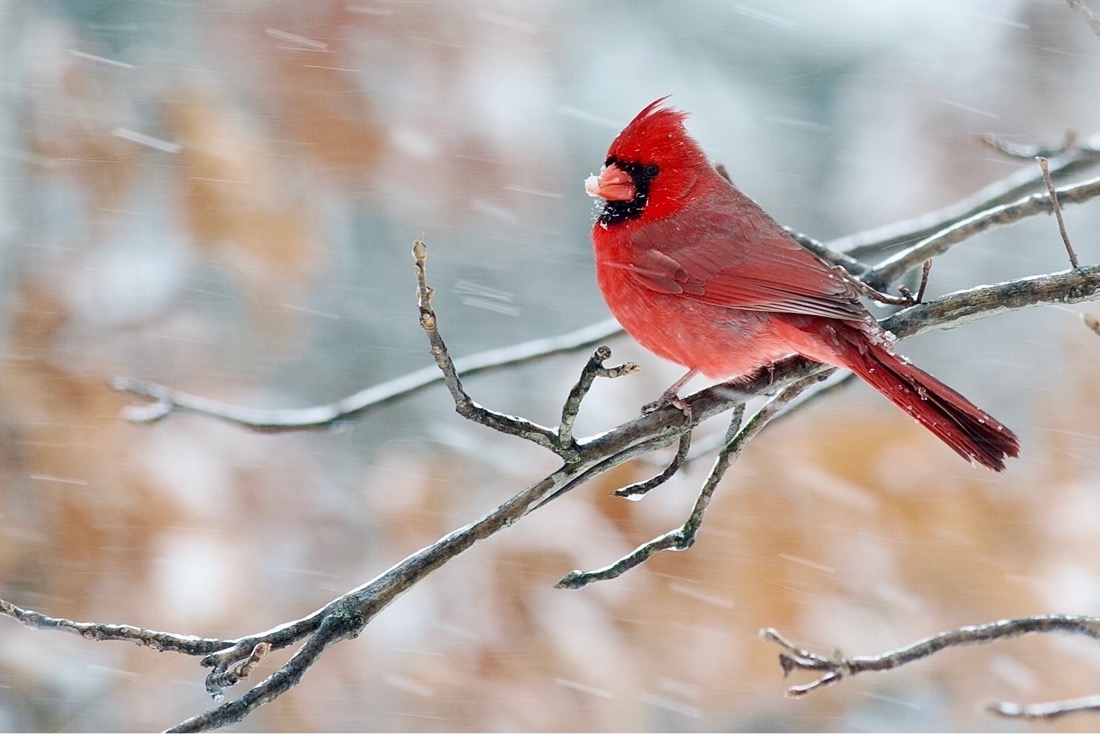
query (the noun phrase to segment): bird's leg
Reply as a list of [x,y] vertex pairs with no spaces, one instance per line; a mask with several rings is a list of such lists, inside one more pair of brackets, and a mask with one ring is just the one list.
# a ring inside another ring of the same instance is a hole
[[690,370],[668,388],[667,388],[657,400],[647,404],[642,407],[643,414],[647,414],[656,410],[666,404],[670,404],[678,408],[685,414],[689,421],[691,420],[691,409],[690,404],[681,399],[678,395],[679,390],[697,374],[697,370]]

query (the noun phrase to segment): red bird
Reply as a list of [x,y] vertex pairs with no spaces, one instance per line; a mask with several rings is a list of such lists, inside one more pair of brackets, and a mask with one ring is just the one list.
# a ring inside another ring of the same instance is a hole
[[851,370],[965,458],[999,472],[1005,468],[1005,457],[1019,455],[1018,437],[951,388],[892,352],[893,335],[881,328],[860,301],[857,289],[830,265],[800,245],[758,205],[718,174],[683,126],[686,113],[663,106],[664,97],[645,107],[612,143],[600,175],[586,180],[586,192],[605,201],[592,232],[599,286],[612,313],[635,340],[655,354],[690,369],[665,395],[671,398],[696,372],[720,380],[746,375],[771,362],[793,355]]

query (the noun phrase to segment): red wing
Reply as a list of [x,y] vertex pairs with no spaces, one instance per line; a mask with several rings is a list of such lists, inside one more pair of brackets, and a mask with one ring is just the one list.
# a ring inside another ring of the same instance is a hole
[[[755,244],[748,246],[738,243],[728,227],[719,228],[703,227],[704,235],[694,237],[689,244],[668,248],[644,247],[649,243],[658,244],[647,235],[636,240],[630,269],[640,283],[659,292],[677,294],[713,305],[746,310],[783,312],[862,321],[868,313],[859,300],[856,288],[827,264],[795,241],[768,218],[768,222],[756,221],[757,228],[752,237]],[[654,238],[667,236],[666,242],[681,239],[683,234],[651,228]]]

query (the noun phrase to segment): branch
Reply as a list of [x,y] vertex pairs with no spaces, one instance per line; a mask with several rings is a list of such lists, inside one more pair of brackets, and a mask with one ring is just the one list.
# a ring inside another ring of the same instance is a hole
[[[987,209],[1011,202],[1039,188],[1042,183],[1042,176],[1029,167],[984,187],[968,198],[939,210],[911,219],[867,230],[830,241],[827,246],[856,258],[878,253],[891,248],[916,242],[974,216]],[[1075,174],[1088,170],[1100,162],[1100,151],[1088,144],[1081,144],[1061,155],[1051,156],[1050,169],[1055,180],[1062,181]]]
[[981,319],[1033,306],[1077,303],[1093,300],[1100,296],[1100,264],[1049,274],[1022,278],[994,285],[977,287],[948,294],[940,298],[902,310],[881,321],[882,326],[892,332],[900,339],[947,326],[956,327]]
[[1065,225],[1056,189],[1049,172],[1049,163],[1046,157],[1040,155],[1035,157],[1042,172],[1058,227],[1072,267],[1075,268],[1079,267],[1078,257],[1070,241]]
[[[827,657],[796,646],[770,627],[760,632],[761,638],[784,648],[778,657],[785,678],[796,670],[809,671],[821,674],[808,684],[789,686],[787,696],[798,698],[860,673],[891,670],[927,657],[949,648],[993,642],[1029,634],[1056,632],[1079,635],[1100,639],[1100,617],[1057,615],[1003,620],[988,624],[962,627],[937,634],[901,648],[872,656],[846,657],[839,652]],[[998,704],[1009,707],[1013,704]]]
[[[714,465],[706,480],[689,516],[682,526],[650,540],[613,564],[593,571],[571,571],[556,584],[557,588],[579,589],[593,582],[613,579],[645,562],[655,553],[668,550],[681,551],[694,545],[705,514],[718,484],[729,467],[753,438],[792,400],[809,386],[827,377],[830,371],[824,370],[802,380],[787,388],[759,410],[742,430],[741,425],[744,412],[744,403],[740,403],[735,409],[725,436],[725,444],[718,454]],[[626,496],[621,489],[614,494]]]
[[631,499],[640,498],[652,490],[665,483],[679,471],[687,460],[691,445],[692,437],[692,430],[687,430],[682,435],[676,452],[673,458],[660,473],[646,480],[628,485],[614,491],[611,495]]
[[1051,721],[1070,714],[1089,712],[1100,712],[1100,696],[1094,695],[1071,700],[1036,704],[1022,704],[1004,701],[991,704],[986,708],[991,712],[1005,718],[1044,721]]
[[[1017,144],[1001,136],[987,133],[978,136],[979,141],[1006,157],[1030,161],[1038,157],[1050,158],[1068,153],[1077,147],[1078,137],[1075,131],[1067,131],[1059,144],[1051,145]],[[1095,148],[1089,148],[1090,152],[1096,152]]]
[[1097,36],[1100,36],[1100,20],[1085,4],[1082,0],[1068,0],[1069,5],[1084,18],[1089,26]]
[[284,666],[238,699],[186,720],[167,730],[171,732],[197,732],[206,731],[238,722],[255,709],[274,700],[297,684],[308,670],[328,647],[346,638],[356,636],[361,628],[355,618],[334,614],[325,616],[315,633],[292,657]]
[[639,371],[640,367],[633,363],[626,363],[616,368],[605,368],[602,363],[611,358],[611,350],[605,346],[601,346],[596,349],[583,370],[581,376],[570,392],[563,406],[560,423],[557,433],[557,444],[564,450],[575,453],[576,445],[573,435],[573,428],[580,409],[580,404],[587,395],[597,377],[616,378]]
[[[531,507],[568,477],[569,472],[562,470],[527,488],[476,522],[453,532],[430,546],[409,556],[369,582],[341,596],[301,622],[307,622],[309,639],[287,664],[247,692],[244,696],[180,723],[172,731],[204,731],[241,721],[254,709],[275,699],[296,685],[324,651],[335,643],[356,637],[374,617],[405,591],[480,540],[487,538],[523,517]],[[245,639],[230,648],[210,655],[202,664],[215,668],[208,677],[208,689],[212,679],[220,681],[245,649],[254,649],[256,643],[274,636],[281,628],[270,633]]]
[[[376,408],[407,398],[444,381],[444,376],[436,366],[430,366],[363,390],[332,403],[299,409],[252,409],[228,404],[173,389],[160,384],[131,377],[116,377],[110,386],[115,390],[150,399],[155,402],[127,407],[124,418],[135,423],[153,423],[175,412],[191,412],[226,421],[253,430],[271,433],[323,428],[358,418]],[[536,339],[505,347],[490,350],[454,360],[455,370],[466,377],[534,363],[556,355],[572,353],[593,346],[624,332],[614,319],[607,320],[561,335]]]
[[[1030,216],[1054,213],[1053,199],[1045,193],[1036,193],[1011,203],[989,209],[962,220],[920,241],[885,260],[864,274],[862,278],[868,285],[879,289],[899,279],[902,275],[926,261],[947,251],[952,246],[991,228],[1013,223]],[[1057,190],[1057,201],[1062,205],[1080,203],[1100,196],[1100,177],[1072,186]]]
[[432,354],[455,404],[456,412],[463,417],[502,433],[519,437],[560,454],[562,450],[557,433],[548,428],[522,418],[507,415],[493,411],[475,402],[462,387],[461,379],[437,328],[437,319],[430,302],[434,291],[426,282],[426,246],[418,239],[413,246],[417,284],[417,298],[420,315],[420,324],[428,336]]
[[0,614],[7,616],[31,628],[42,630],[62,630],[74,633],[86,639],[100,641],[128,641],[161,652],[177,652],[190,655],[205,655],[226,648],[236,642],[214,638],[207,638],[156,631],[124,624],[103,624],[72,621],[64,618],[52,617],[30,610],[25,609],[0,598]]

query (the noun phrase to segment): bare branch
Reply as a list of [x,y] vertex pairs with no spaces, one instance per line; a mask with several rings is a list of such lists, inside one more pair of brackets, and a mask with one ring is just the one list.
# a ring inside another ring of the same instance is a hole
[[744,404],[740,403],[735,409],[726,433],[726,443],[718,455],[713,469],[707,479],[688,519],[682,527],[668,532],[644,544],[628,555],[607,567],[588,572],[576,570],[569,572],[556,584],[556,588],[579,589],[595,581],[608,580],[615,578],[643,563],[656,553],[665,550],[685,550],[693,545],[704,515],[719,481],[734,458],[740,451],[734,444],[744,445],[744,440],[738,440],[738,432],[744,413]]
[[1019,719],[1038,721],[1051,721],[1067,715],[1079,713],[1093,713],[1100,712],[1100,696],[1094,695],[1070,700],[1036,704],[1022,704],[1004,701],[988,705],[987,710],[1004,718]]
[[[523,517],[532,506],[561,483],[568,481],[574,471],[564,468],[519,493],[476,522],[459,529],[405,559],[371,581],[341,596],[307,619],[319,622],[305,645],[281,668],[241,697],[179,724],[173,731],[203,731],[240,721],[257,707],[273,700],[297,684],[306,671],[327,648],[341,640],[355,637],[380,612],[405,591],[480,540],[487,538]],[[215,667],[208,679],[208,687],[217,689],[210,677],[229,683],[225,671],[240,660],[240,650],[252,650],[258,639],[253,637],[242,641],[233,649],[211,655],[203,664]],[[264,638],[275,637],[278,628]]]
[[898,312],[879,322],[887,329],[900,338],[912,336],[950,324],[954,327],[992,316],[1032,306],[1077,303],[1095,299],[1100,293],[1100,266],[1095,265],[1044,275],[1028,277],[989,286],[982,286],[952,293]]
[[125,641],[135,643],[162,652],[169,651],[192,655],[205,655],[233,645],[236,641],[200,637],[156,631],[128,625],[81,622],[46,615],[20,607],[0,598],[0,614],[7,616],[29,627],[41,630],[57,629],[71,632],[90,640],[103,641]]
[[[126,408],[125,417],[132,422],[141,423],[155,422],[174,412],[191,412],[226,421],[253,430],[264,432],[279,432],[326,428],[342,422],[358,418],[375,408],[398,401],[444,381],[443,375],[436,366],[430,366],[363,390],[335,402],[299,409],[252,409],[228,404],[169,388],[159,384],[130,377],[119,377],[111,382],[115,390],[151,399],[153,403]],[[561,335],[536,339],[455,359],[454,365],[457,372],[466,377],[538,362],[552,356],[576,352],[623,333],[621,328],[613,318]]]
[[[577,459],[528,487],[479,520],[454,532],[403,560],[367,584],[345,594],[309,616],[261,634],[235,640],[203,640],[201,650],[210,650],[203,663],[213,668],[211,688],[233,681],[228,672],[255,653],[258,643],[267,642],[276,650],[309,636],[305,644],[286,665],[238,699],[179,725],[184,730],[201,730],[241,720],[247,713],[292,688],[321,652],[333,643],[354,636],[395,598],[472,545],[515,523],[529,512],[599,474],[642,455],[679,441],[685,429],[683,411],[670,404],[590,439],[577,441]],[[950,324],[955,325],[993,314],[1044,303],[1072,303],[1095,297],[1100,291],[1100,266],[1087,266],[1079,269],[972,289],[907,308],[882,322],[900,338]],[[730,383],[712,386],[684,398],[696,420],[701,421],[737,406],[749,395],[760,395],[818,375],[827,368],[800,358],[791,358],[772,365],[756,375]],[[122,639],[138,642],[144,632],[121,625],[56,624],[46,621],[40,626],[74,630],[91,639]],[[686,526],[688,532],[700,521],[724,467],[717,465]],[[8,605],[0,607],[0,611],[29,624],[34,614]],[[163,643],[168,649],[197,638],[171,634]],[[687,543],[682,527],[669,535],[668,547]],[[748,440],[747,426],[744,439],[724,452],[725,462],[732,461],[734,448]],[[650,554],[664,548],[659,539]],[[766,424],[763,415],[757,424],[761,429]]]
[[874,288],[849,273],[842,267],[834,266],[833,270],[855,286],[860,293],[873,301],[889,305],[904,306],[914,305],[916,301],[903,285],[900,289],[902,296],[895,297]]
[[745,403],[740,403],[736,406],[725,438],[725,442],[687,520],[682,526],[649,541],[618,561],[606,567],[592,571],[572,571],[558,582],[558,588],[578,589],[592,582],[612,579],[648,560],[654,553],[665,550],[685,550],[693,545],[707,509],[719,482],[729,467],[753,439],[794,400],[809,388],[827,379],[836,369],[817,364],[817,369],[791,384],[770,400],[740,429]]
[[[855,258],[861,258],[903,245],[911,245],[965,220],[971,219],[987,209],[1018,200],[1043,185],[1041,174],[1029,167],[982,188],[970,197],[942,209],[912,219],[886,225],[832,240],[827,246]],[[1064,155],[1052,156],[1050,162],[1051,173],[1056,181],[1062,181],[1075,174],[1088,170],[1100,162],[1100,152],[1088,144],[1080,144]]]
[[519,437],[560,454],[562,450],[558,442],[558,434],[548,428],[522,418],[507,415],[490,410],[472,400],[462,387],[461,379],[437,328],[437,319],[431,304],[433,289],[428,286],[426,280],[426,263],[427,249],[422,240],[416,240],[413,246],[417,284],[417,297],[420,314],[420,324],[428,336],[432,355],[444,377],[444,381],[454,401],[456,410],[463,417],[502,433]]
[[572,431],[582,402],[597,377],[614,378],[633,373],[639,370],[638,365],[629,362],[614,368],[603,367],[603,362],[611,358],[611,350],[605,346],[600,346],[595,351],[584,368],[578,381],[571,390],[563,406],[557,437],[558,444],[563,452],[575,451],[575,443]]
[[1097,36],[1100,36],[1100,20],[1085,4],[1082,0],[1067,0],[1070,6],[1083,17],[1089,26]]
[[665,483],[675,475],[683,465],[687,458],[690,450],[693,431],[689,427],[681,436],[677,451],[673,458],[660,473],[650,479],[625,486],[611,493],[615,496],[626,498],[639,498],[659,486]]
[[[6,604],[0,606],[1,612],[33,627],[68,629],[91,639],[115,639],[141,642],[157,649],[174,649],[191,654],[208,653],[203,664],[212,667],[212,683],[230,682],[226,673],[253,654],[259,643],[267,642],[276,650],[309,636],[306,646],[285,666],[240,699],[184,723],[195,729],[238,721],[250,711],[293,687],[316,655],[338,640],[354,636],[396,597],[478,541],[508,527],[536,508],[602,472],[679,440],[685,428],[681,409],[668,405],[591,439],[577,441],[578,459],[525,489],[483,517],[411,555],[365,585],[347,593],[307,617],[260,634],[237,640],[213,640],[150,632],[122,625],[98,625],[57,620]],[[882,323],[901,337],[1014,309],[1044,303],[1078,302],[1100,294],[1100,265],[973,289],[905,309]],[[775,364],[752,377],[707,388],[684,398],[699,422],[742,403],[746,395],[761,394],[805,380],[817,381],[828,368],[801,358],[791,358]],[[736,453],[775,416],[763,411],[754,418],[754,427],[741,430],[717,462],[688,522],[662,542],[659,538],[648,553],[685,543],[702,518],[718,480]],[[775,411],[803,386],[799,385],[770,404]]]
[[[1044,194],[1033,194],[1017,201],[980,212],[928,237],[885,260],[864,275],[863,280],[873,287],[880,288],[899,279],[902,275],[926,260],[946,252],[952,246],[988,229],[1016,222],[1030,216],[1053,213],[1054,207],[1051,198]],[[1063,205],[1083,202],[1100,196],[1100,177],[1058,190],[1056,200]]]
[[779,661],[785,677],[796,670],[811,671],[821,675],[808,684],[790,686],[787,692],[790,697],[800,697],[860,673],[891,670],[932,655],[948,648],[993,642],[1029,634],[1056,632],[1088,636],[1100,640],[1100,618],[1087,616],[1053,615],[1004,620],[987,624],[962,627],[937,634],[901,648],[872,656],[847,657],[838,652],[828,657],[797,646],[772,628],[761,630],[761,638],[783,648]]
[[1049,172],[1049,166],[1047,158],[1038,155],[1036,159],[1042,172],[1049,195],[1051,203],[1057,222],[1060,234],[1068,254],[1071,265],[1074,269],[1079,266],[1077,255],[1068,237],[1056,189]]
[[1064,136],[1062,142],[1056,145],[1026,145],[1014,143],[1001,136],[988,133],[979,135],[979,141],[1006,157],[1029,161],[1039,157],[1049,158],[1065,154],[1075,148],[1078,142],[1078,137],[1075,131],[1067,131]]

